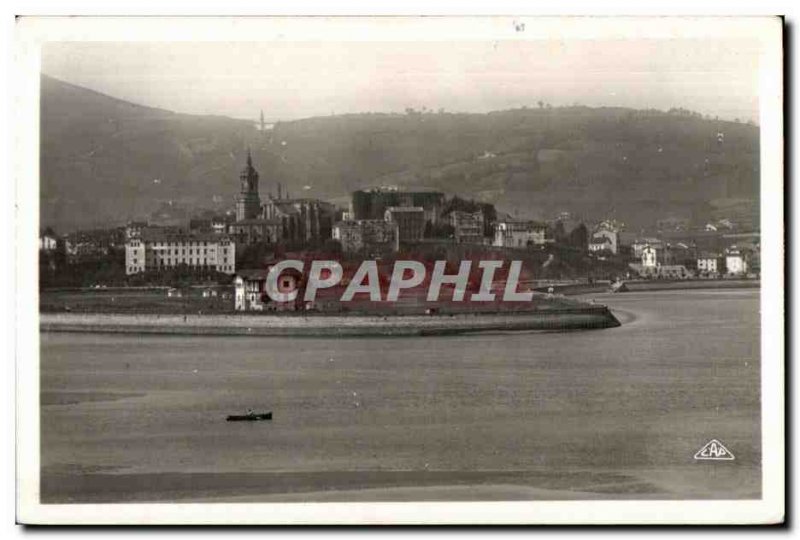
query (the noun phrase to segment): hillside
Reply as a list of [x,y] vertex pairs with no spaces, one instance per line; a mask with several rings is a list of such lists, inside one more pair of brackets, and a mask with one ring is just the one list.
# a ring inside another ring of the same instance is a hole
[[702,118],[685,111],[637,111],[628,109],[575,107],[522,109],[482,114],[458,114],[409,111],[405,114],[367,114],[323,117],[277,123],[272,131],[261,133],[248,121],[220,117],[187,115],[135,105],[42,76],[41,224],[54,226],[60,231],[118,223],[147,216],[170,200],[192,209],[230,207],[237,188],[237,177],[247,145],[252,147],[254,163],[261,174],[261,192],[276,191],[278,182],[293,195],[313,196],[345,203],[351,190],[383,184],[436,188],[497,204],[499,209],[543,220],[565,209],[587,220],[615,217],[638,229],[669,217],[694,218],[697,223],[720,216],[743,221],[758,219],[758,126]]

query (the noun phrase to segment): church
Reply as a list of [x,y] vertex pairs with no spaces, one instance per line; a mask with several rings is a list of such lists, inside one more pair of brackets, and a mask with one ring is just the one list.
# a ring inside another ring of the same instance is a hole
[[229,232],[238,244],[267,243],[290,243],[303,246],[322,242],[330,238],[336,211],[334,204],[315,199],[284,197],[279,184],[277,198],[269,194],[263,206],[259,194],[259,174],[253,165],[250,151],[248,150],[246,164],[240,175],[240,190],[236,197],[236,221],[230,225]]

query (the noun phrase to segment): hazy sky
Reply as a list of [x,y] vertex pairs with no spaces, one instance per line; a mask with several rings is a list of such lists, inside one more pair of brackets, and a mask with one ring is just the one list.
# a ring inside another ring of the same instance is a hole
[[714,116],[758,120],[757,51],[755,42],[710,40],[571,41],[427,42],[274,42],[245,43],[81,42],[47,43],[42,52],[42,72],[57,78],[136,103],[193,114],[213,114],[256,119],[262,108],[268,120],[359,112],[401,112],[407,107],[476,112],[535,105],[540,100],[557,105],[621,106],[666,109],[679,106]]

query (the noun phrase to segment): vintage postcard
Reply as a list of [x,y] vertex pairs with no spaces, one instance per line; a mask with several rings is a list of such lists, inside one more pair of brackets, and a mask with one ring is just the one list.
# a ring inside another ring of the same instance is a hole
[[783,121],[783,21],[777,17],[382,17],[98,18],[20,17],[16,28],[15,143],[17,203],[17,469],[19,522],[40,524],[776,524],[784,520]]

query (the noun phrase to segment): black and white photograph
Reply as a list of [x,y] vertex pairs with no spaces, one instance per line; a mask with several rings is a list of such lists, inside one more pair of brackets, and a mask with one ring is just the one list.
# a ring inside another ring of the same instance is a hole
[[784,518],[783,142],[782,21],[779,17],[486,17],[74,17],[20,17],[17,26],[17,327],[17,401],[18,519],[25,524],[372,524],[561,523],[775,524]]

